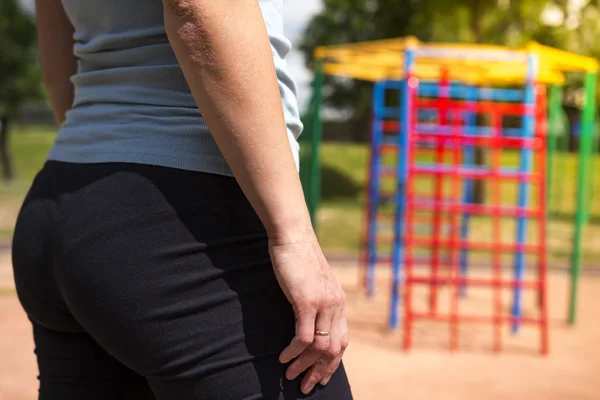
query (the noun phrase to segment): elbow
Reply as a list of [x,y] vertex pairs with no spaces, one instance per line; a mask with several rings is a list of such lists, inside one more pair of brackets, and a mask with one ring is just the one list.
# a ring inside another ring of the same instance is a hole
[[214,23],[215,8],[198,6],[198,0],[163,0],[165,28],[172,46],[180,62],[193,64],[196,69],[218,76],[221,72],[217,55],[219,25]]
[[42,82],[46,89],[50,91],[56,89],[62,89],[73,86],[71,79],[76,72],[76,67],[72,70],[60,70],[54,69],[50,70],[42,68]]
[[165,17],[170,18],[174,18],[180,20],[188,20],[194,17],[198,10],[197,3],[199,3],[195,0],[162,0],[165,14]]

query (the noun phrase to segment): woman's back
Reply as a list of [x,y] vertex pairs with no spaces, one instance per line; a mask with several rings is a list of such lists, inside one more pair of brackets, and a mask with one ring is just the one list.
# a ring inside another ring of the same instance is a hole
[[39,399],[89,400],[306,399],[348,400],[353,397],[340,360],[348,343],[344,293],[328,265],[312,227],[297,169],[297,141],[300,129],[293,85],[285,71],[284,57],[290,45],[282,36],[282,0],[35,0],[41,67],[54,115],[61,128],[50,158],[34,181],[19,214],[12,243],[12,256],[17,293],[33,327],[40,382]]
[[[73,107],[68,113],[49,159],[71,162],[133,162],[230,175],[230,171],[209,132],[202,118],[166,35],[163,18],[163,3],[159,0],[109,0],[97,1],[63,0],[65,10],[75,29],[75,54],[78,59],[78,72],[72,79],[76,89]],[[290,49],[290,43],[283,37],[282,0],[260,0],[260,5],[269,35],[285,113],[288,134],[296,161],[298,146],[295,140],[301,131],[294,84],[287,74],[284,58]]]

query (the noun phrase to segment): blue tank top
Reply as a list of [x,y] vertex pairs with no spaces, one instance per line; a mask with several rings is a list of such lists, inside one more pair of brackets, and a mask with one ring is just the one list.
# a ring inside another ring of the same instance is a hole
[[[77,73],[71,78],[76,88],[73,106],[60,130],[48,159],[78,163],[127,162],[156,165],[226,175],[232,174],[215,143],[194,101],[181,69],[168,41],[164,26],[162,0],[62,0],[65,10],[75,29],[74,37],[75,41],[74,52],[78,60]],[[283,0],[259,0],[269,36],[281,94],[289,142],[298,165],[298,138],[302,129],[297,105],[295,84],[287,72],[285,58],[291,47],[290,43],[283,35]]]

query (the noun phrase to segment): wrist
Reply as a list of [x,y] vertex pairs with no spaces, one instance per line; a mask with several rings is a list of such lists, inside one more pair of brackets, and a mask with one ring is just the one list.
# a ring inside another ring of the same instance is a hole
[[302,242],[311,241],[315,236],[315,234],[308,213],[305,215],[288,215],[280,219],[275,219],[265,226],[270,244],[273,245],[279,245]]

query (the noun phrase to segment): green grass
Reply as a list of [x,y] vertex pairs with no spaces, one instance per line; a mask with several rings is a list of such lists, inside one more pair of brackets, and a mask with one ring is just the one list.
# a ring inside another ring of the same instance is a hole
[[44,129],[38,127],[34,128],[18,127],[11,132],[10,143],[15,168],[16,178],[11,184],[0,183],[0,240],[7,240],[11,238],[15,219],[21,204],[35,176],[43,165],[55,136],[55,130],[48,128]]
[[[318,219],[319,236],[324,248],[330,251],[348,251],[355,252],[360,249],[368,154],[367,145],[326,143],[322,147],[322,201]],[[18,128],[10,135],[17,177],[10,185],[0,184],[0,241],[10,239],[17,212],[36,174],[42,166],[55,136],[54,129]],[[577,159],[575,155],[557,155],[555,162],[556,173],[551,197],[555,216],[550,224],[548,239],[552,257],[563,258],[569,255],[572,230],[572,216],[574,209]],[[591,215],[591,222],[584,230],[584,258],[588,261],[600,258],[600,172],[595,175],[596,200]],[[486,238],[491,237],[491,224],[489,218],[472,218],[471,235]],[[517,183],[501,185],[502,203],[516,204]],[[507,242],[512,241],[514,234],[514,222],[507,220],[502,222],[502,238]],[[518,161],[517,152],[504,151],[502,155],[503,165],[517,166]],[[417,193],[431,193],[431,180],[421,179],[416,184]],[[531,240],[538,240],[535,224],[529,224],[528,235]],[[453,188],[448,182],[444,187],[444,193],[449,194]],[[491,184],[485,186],[486,197],[491,194]],[[388,184],[383,190],[391,191],[393,187]],[[600,170],[600,161],[595,167]],[[395,162],[390,158],[389,163]]]

